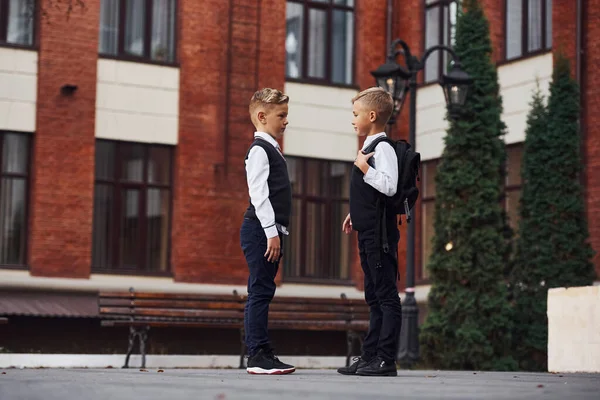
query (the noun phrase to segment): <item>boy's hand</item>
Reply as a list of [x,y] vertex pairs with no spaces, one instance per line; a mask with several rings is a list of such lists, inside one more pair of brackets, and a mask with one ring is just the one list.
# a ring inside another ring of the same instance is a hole
[[268,261],[273,263],[279,260],[280,254],[280,240],[279,235],[276,236],[268,239],[267,246],[267,250],[264,256],[266,257]]
[[350,234],[352,231],[352,220],[351,222],[350,214],[348,214],[343,223],[342,227],[342,231],[346,233],[346,234]]
[[367,162],[375,153],[373,152],[366,154],[363,153],[362,150],[359,150],[356,158],[354,164],[364,173],[362,174],[366,174],[369,168],[369,166]]

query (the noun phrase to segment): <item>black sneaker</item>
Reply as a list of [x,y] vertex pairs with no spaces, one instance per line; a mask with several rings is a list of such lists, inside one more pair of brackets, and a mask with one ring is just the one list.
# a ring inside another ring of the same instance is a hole
[[396,366],[394,362],[388,362],[384,360],[380,357],[374,357],[366,366],[362,367],[357,370],[356,374],[362,376],[397,376],[397,371]]
[[295,372],[295,367],[282,362],[274,355],[272,350],[260,349],[256,354],[248,359],[247,372],[251,374],[278,375],[289,374]]
[[344,375],[355,375],[358,369],[368,365],[368,361],[364,360],[363,358],[359,356],[360,357],[354,357],[353,359],[354,363],[346,367],[342,367],[337,369],[337,372]]

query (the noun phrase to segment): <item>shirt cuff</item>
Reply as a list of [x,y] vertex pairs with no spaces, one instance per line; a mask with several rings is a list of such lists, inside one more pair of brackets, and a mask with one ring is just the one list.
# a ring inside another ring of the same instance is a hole
[[278,236],[278,231],[276,226],[274,225],[267,228],[264,228],[265,236],[266,234],[267,239],[274,238],[272,237]]
[[369,166],[369,167],[366,174],[364,174],[363,180],[366,182],[371,181],[371,182],[375,179],[376,173],[375,169]]

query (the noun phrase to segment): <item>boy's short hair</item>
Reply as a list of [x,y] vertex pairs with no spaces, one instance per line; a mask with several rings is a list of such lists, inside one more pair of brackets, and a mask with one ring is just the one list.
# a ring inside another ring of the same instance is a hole
[[366,107],[370,111],[375,111],[384,124],[387,123],[392,114],[394,106],[394,102],[391,95],[381,87],[372,87],[358,93],[352,100],[352,104],[360,100],[361,104]]
[[289,101],[289,96],[286,95],[279,90],[270,88],[263,88],[263,89],[256,91],[253,95],[250,101],[249,107],[249,111],[252,119],[254,119],[254,115],[256,110],[260,107],[268,108],[268,107],[276,105],[287,104]]

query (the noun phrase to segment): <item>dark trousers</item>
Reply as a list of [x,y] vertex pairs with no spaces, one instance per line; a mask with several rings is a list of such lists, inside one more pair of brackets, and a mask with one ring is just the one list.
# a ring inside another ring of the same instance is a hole
[[245,305],[244,318],[245,340],[250,358],[262,348],[270,347],[268,333],[268,318],[269,306],[274,296],[276,288],[275,279],[278,270],[279,262],[271,263],[264,256],[267,249],[267,239],[259,221],[245,218],[242,224],[240,235],[241,246],[249,269],[248,288],[248,297]]
[[399,233],[394,220],[393,224],[388,224],[388,234],[389,252],[383,253],[381,246],[377,244],[374,231],[359,232],[358,236],[361,265],[364,273],[364,288],[366,301],[370,308],[370,319],[369,328],[363,343],[362,354],[363,358],[370,359],[375,356],[379,356],[388,362],[392,362],[396,360],[401,323],[401,306],[397,286],[398,269],[397,250],[399,238]]

